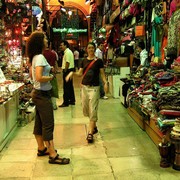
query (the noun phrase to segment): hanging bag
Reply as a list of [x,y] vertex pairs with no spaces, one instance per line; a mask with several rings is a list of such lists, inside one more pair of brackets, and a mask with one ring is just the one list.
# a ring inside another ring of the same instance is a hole
[[52,86],[51,92],[51,96],[57,98],[59,98],[58,89],[58,84],[56,76],[54,76],[54,77],[50,82]]

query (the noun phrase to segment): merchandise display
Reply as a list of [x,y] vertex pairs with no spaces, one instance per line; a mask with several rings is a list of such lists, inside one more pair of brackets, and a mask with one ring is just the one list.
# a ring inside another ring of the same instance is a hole
[[178,170],[180,170],[180,118],[176,118],[176,120],[170,134],[171,136],[170,135],[172,145],[174,146],[174,154],[173,169]]
[[171,131],[171,136],[180,140],[180,118],[177,118],[175,121],[174,126]]

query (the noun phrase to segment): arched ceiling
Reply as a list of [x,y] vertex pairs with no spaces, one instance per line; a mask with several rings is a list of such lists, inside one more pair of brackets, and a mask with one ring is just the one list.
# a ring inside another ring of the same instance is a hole
[[[90,6],[89,2],[88,4],[85,4],[85,0],[77,0],[74,2],[75,1],[63,0],[64,2],[64,7],[73,7],[79,9],[85,16],[89,15],[90,11]],[[59,4],[58,0],[47,0],[46,7],[46,9],[50,11],[52,14],[53,17],[57,11],[58,11],[60,7],[60,2]]]
[[[83,13],[85,17],[89,15],[90,15],[91,11],[91,7],[90,3],[86,4],[85,1],[86,0],[61,0],[64,1],[64,5],[65,9],[67,7],[71,7],[76,8]],[[46,1],[46,10],[47,10],[52,13],[49,20],[50,24],[51,24],[53,19],[56,15],[57,11],[61,10],[60,9],[61,4],[57,1],[59,0],[43,0]],[[90,38],[90,29],[89,29],[90,27],[89,22],[90,24],[90,19],[88,19],[90,18],[86,19],[88,24],[88,35]]]

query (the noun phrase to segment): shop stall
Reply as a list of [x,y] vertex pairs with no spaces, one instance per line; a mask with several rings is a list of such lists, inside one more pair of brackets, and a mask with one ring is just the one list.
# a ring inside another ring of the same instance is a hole
[[30,94],[32,87],[31,82],[29,78],[28,67],[28,60],[25,55],[25,43],[29,33],[33,30],[32,25],[33,21],[32,10],[32,2],[28,1],[2,1],[0,4],[0,112],[1,116],[0,121],[0,125],[1,129],[0,134],[0,152],[15,130],[17,126],[26,124],[21,121],[26,121],[29,117],[29,110],[27,106],[31,100],[29,92]]
[[[149,135],[153,142],[157,145],[162,141],[164,136],[170,141],[171,131],[175,123],[180,117],[180,96],[179,92],[180,72],[180,65],[179,61],[180,49],[178,42],[178,38],[180,34],[178,22],[180,17],[178,1],[146,0],[139,1],[137,0],[121,0],[117,1],[105,1],[102,10],[106,10],[107,5],[109,7],[107,11],[100,11],[97,13],[104,12],[101,15],[103,19],[100,29],[104,28],[106,29],[105,45],[107,44],[105,51],[109,49],[109,44],[113,46],[114,54],[113,63],[105,69],[108,77],[110,94],[114,97],[120,97],[120,102],[126,107],[129,114],[136,123]],[[146,68],[140,68],[141,62],[141,56],[137,46],[142,41],[144,42],[147,56],[146,61]],[[122,61],[126,58],[127,63],[125,66],[130,69],[126,69],[122,77],[119,69],[125,68]],[[118,65],[118,72],[116,66],[111,67],[117,63]],[[110,27],[110,29],[105,28]]]
[[24,84],[22,83],[15,83],[11,81],[6,81],[5,79],[5,81],[0,83],[1,90],[0,93],[1,93],[0,100],[0,112],[1,116],[0,121],[0,125],[1,129],[0,134],[0,151],[1,151],[15,130],[17,126],[17,122],[19,109],[19,95],[20,91],[23,87]]

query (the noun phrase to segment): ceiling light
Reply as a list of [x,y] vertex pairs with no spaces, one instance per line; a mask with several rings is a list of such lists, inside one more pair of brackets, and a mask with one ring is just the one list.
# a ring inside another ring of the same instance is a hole
[[69,16],[73,15],[72,14],[72,11],[68,11]]
[[66,9],[62,7],[61,10],[61,11],[66,12]]

